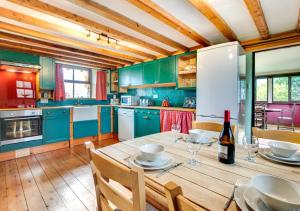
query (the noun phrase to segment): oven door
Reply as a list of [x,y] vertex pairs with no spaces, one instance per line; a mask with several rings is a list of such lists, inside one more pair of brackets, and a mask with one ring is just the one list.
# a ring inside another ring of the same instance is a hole
[[32,116],[30,117],[25,117],[7,118],[1,119],[1,145],[13,144],[16,143],[42,139],[42,130],[41,126],[42,124],[42,120],[41,116]]

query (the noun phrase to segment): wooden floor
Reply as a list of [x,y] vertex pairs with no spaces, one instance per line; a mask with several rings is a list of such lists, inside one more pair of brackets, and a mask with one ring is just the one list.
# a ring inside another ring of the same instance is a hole
[[[52,211],[67,210],[77,211],[86,210],[96,210],[96,204],[94,186],[91,172],[86,155],[84,145],[76,146],[72,149],[68,148],[12,160],[0,163],[0,211],[8,211],[28,210],[33,211],[54,210]],[[114,144],[115,140],[108,140],[105,145]]]

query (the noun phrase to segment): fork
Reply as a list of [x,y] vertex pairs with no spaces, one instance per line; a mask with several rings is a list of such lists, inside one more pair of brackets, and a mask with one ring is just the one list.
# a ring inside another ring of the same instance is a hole
[[234,199],[234,195],[236,188],[238,188],[241,184],[241,182],[237,180],[235,184],[234,183],[234,187],[231,195],[225,204],[223,209],[226,210],[228,209],[231,203]]

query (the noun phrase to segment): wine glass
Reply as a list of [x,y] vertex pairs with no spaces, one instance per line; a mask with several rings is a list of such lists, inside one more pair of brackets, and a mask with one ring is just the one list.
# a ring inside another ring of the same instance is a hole
[[189,165],[194,166],[198,165],[200,162],[196,159],[198,153],[201,148],[202,143],[201,140],[201,136],[199,133],[197,136],[193,136],[189,135],[186,140],[187,144],[188,153],[189,152],[191,153],[191,157],[187,162]]
[[254,159],[256,155],[256,153],[258,153],[259,146],[259,142],[257,137],[256,136],[252,136],[251,138],[251,142],[249,142],[248,143],[247,138],[245,135],[243,138],[243,146],[246,151],[247,151],[247,156],[243,159],[248,161],[251,162],[255,162],[255,159]]
[[177,137],[180,132],[181,129],[179,124],[174,123],[173,125],[172,123],[171,130],[174,137],[174,142],[176,143],[178,141],[178,137]]

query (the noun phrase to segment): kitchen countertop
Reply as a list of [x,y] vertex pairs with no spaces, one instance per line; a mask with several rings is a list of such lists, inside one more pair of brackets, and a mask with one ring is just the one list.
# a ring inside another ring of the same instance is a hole
[[[153,106],[134,106],[116,105],[81,105],[78,107],[91,106],[107,107],[111,107],[130,108],[132,109],[137,108],[145,109],[164,110],[170,110],[185,111],[196,112],[196,109],[191,108],[175,107],[171,107]],[[71,105],[67,106],[47,106],[43,107],[27,108],[8,108],[0,109],[0,111],[4,111],[21,110],[27,110],[44,109],[48,109],[67,108],[72,108],[77,106],[75,105],[73,106]]]

